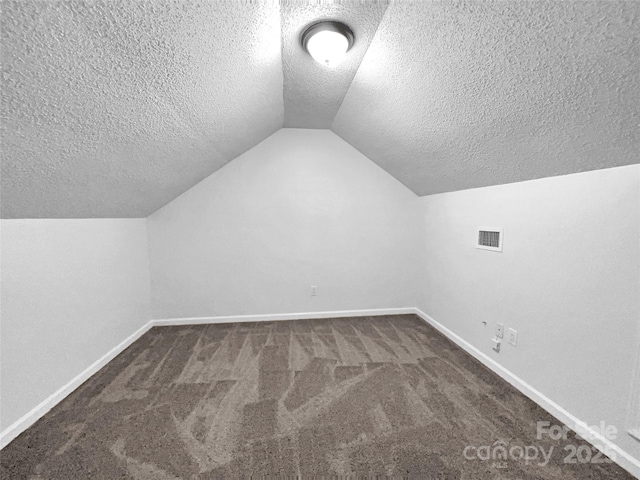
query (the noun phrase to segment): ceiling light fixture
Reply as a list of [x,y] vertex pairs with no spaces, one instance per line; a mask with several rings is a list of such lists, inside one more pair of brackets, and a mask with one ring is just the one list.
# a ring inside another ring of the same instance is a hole
[[317,62],[330,67],[334,66],[340,63],[354,42],[354,35],[351,29],[346,25],[340,22],[334,21],[322,21],[311,25],[304,31],[301,37],[301,42],[303,47]]

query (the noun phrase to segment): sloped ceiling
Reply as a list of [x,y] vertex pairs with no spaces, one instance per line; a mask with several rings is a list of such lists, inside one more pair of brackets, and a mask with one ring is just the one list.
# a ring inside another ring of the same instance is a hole
[[3,3],[2,22],[3,73],[2,98],[2,213],[4,217],[145,217],[283,126],[283,81],[280,42],[280,17],[278,5],[266,2],[114,1],[69,2],[21,0]]
[[419,195],[423,195],[533,179],[640,162],[640,2],[634,1],[499,1],[400,3],[390,6],[331,127],[334,131]]
[[[334,118],[365,54],[387,7],[387,2],[317,3],[309,3],[297,2],[283,3],[281,8],[284,85],[285,127],[312,128],[330,128]],[[303,53],[300,46],[300,36],[308,25],[324,19],[339,19],[351,27],[357,40],[340,67],[330,70],[314,61],[311,56]]]
[[[418,194],[423,195],[636,163],[640,158],[640,1],[556,1],[385,2],[275,2],[156,0],[145,2],[41,2],[25,0],[2,3],[2,218],[77,217],[145,217],[281,127],[330,128]],[[356,33],[356,44],[343,64],[333,70],[318,66],[297,45],[303,27],[320,18],[344,20]]]

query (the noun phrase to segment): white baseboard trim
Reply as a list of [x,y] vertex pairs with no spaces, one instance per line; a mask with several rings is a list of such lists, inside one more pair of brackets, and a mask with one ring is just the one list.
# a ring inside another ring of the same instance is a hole
[[154,326],[160,326],[248,322],[324,318],[410,314],[414,313],[414,308],[391,308],[387,309],[352,310],[336,311],[308,312],[280,314],[226,316],[158,319],[149,321],[63,386],[31,410],[0,433],[0,449],[3,448],[82,384],[145,333]]
[[[114,358],[154,326],[227,323],[325,318],[411,314],[417,315],[525,395],[569,427],[587,423],[580,420],[475,347],[419,309],[410,307],[402,308],[309,312],[278,314],[176,318],[151,320],[145,324],[33,409],[0,433],[0,449],[4,447],[21,433],[29,427]],[[611,452],[615,452],[615,462],[640,479],[640,461],[604,437],[598,431],[589,431],[595,440]]]
[[[570,428],[579,425],[588,425],[587,422],[582,421],[504,367],[446,327],[416,307],[413,312],[460,347],[494,372],[522,393]],[[640,479],[640,460],[634,457],[593,429],[587,427],[587,432],[594,440],[594,446],[606,453],[615,452],[614,461],[623,468],[636,477]]]
[[154,326],[168,326],[177,325],[200,324],[237,323],[243,322],[274,321],[305,319],[371,316],[409,314],[415,314],[415,308],[401,308],[372,309],[362,310],[351,310],[289,313],[275,314],[248,315],[228,316],[196,317],[159,319],[153,320]]
[[112,349],[67,383],[23,416],[0,433],[0,449],[3,448],[20,434],[28,428],[92,376],[145,333],[153,326],[153,322],[149,321]]

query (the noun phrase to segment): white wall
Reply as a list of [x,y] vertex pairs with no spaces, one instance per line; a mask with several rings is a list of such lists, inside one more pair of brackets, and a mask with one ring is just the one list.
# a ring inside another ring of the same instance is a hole
[[0,430],[4,430],[130,335],[150,319],[149,273],[145,219],[84,219],[78,220],[1,220],[1,419]]
[[[419,301],[419,308],[501,364],[572,414],[593,426],[602,421],[621,430],[615,443],[640,460],[640,444],[626,434],[634,367],[640,342],[640,165],[630,166],[506,185],[428,196],[420,199],[425,232],[422,261],[426,262]],[[498,253],[474,248],[477,226],[504,227],[504,252]],[[500,354],[493,353],[491,341],[497,321],[518,331],[517,348],[504,344]]]
[[[419,238],[416,218],[417,196],[333,133],[326,130],[282,129],[209,177],[148,218],[153,317],[157,319],[182,317],[309,312],[413,306],[415,299],[415,243]],[[318,285],[318,297],[310,297],[310,285]]]
[[[136,219],[66,220],[2,220],[2,239],[2,430],[8,426],[144,324],[149,319],[268,314],[404,307],[418,307],[568,411],[591,425],[603,421],[621,430],[615,443],[640,460],[640,445],[626,433],[635,361],[640,343],[640,169],[638,165],[419,198],[329,130],[282,129],[146,219]],[[504,252],[498,253],[475,249],[476,229],[479,225],[504,227]],[[518,347],[505,346],[495,355],[490,341],[497,321],[518,330]],[[318,285],[318,297],[310,296],[311,285]]]

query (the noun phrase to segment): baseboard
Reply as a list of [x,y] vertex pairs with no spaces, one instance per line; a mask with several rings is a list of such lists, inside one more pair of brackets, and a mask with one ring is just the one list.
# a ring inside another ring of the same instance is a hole
[[[255,315],[199,317],[158,319],[149,321],[57,391],[0,433],[0,450],[45,414],[115,357],[154,326],[226,323],[325,318],[412,314],[417,315],[525,395],[568,426],[586,424],[491,358],[422,311],[417,308],[391,308],[387,309],[352,310]],[[616,454],[616,463],[640,479],[640,461],[595,431],[589,431],[598,443]]]
[[154,326],[163,326],[197,324],[237,323],[242,322],[275,321],[305,319],[371,316],[409,314],[415,314],[415,308],[387,308],[385,309],[351,310],[308,312],[273,314],[228,316],[197,317],[175,318],[159,319],[153,320]]
[[[588,423],[579,419],[533,387],[459,336],[416,307],[413,312],[460,347],[540,406],[570,428],[576,425],[588,425]],[[594,443],[597,448],[603,447],[610,452],[615,452],[615,462],[634,476],[640,479],[640,460],[635,458],[595,430],[587,429],[589,434],[595,439]]]
[[154,326],[248,322],[324,318],[410,314],[414,313],[414,308],[391,308],[386,309],[351,310],[337,311],[308,312],[279,314],[229,316],[178,318],[151,320],[141,327],[58,390],[0,433],[0,450],[4,447],[34,423],[115,357]]
[[58,390],[47,398],[26,414],[0,433],[0,449],[4,447],[20,434],[28,428],[66,397],[114,358],[144,334],[153,326],[153,322],[149,321],[112,349]]

